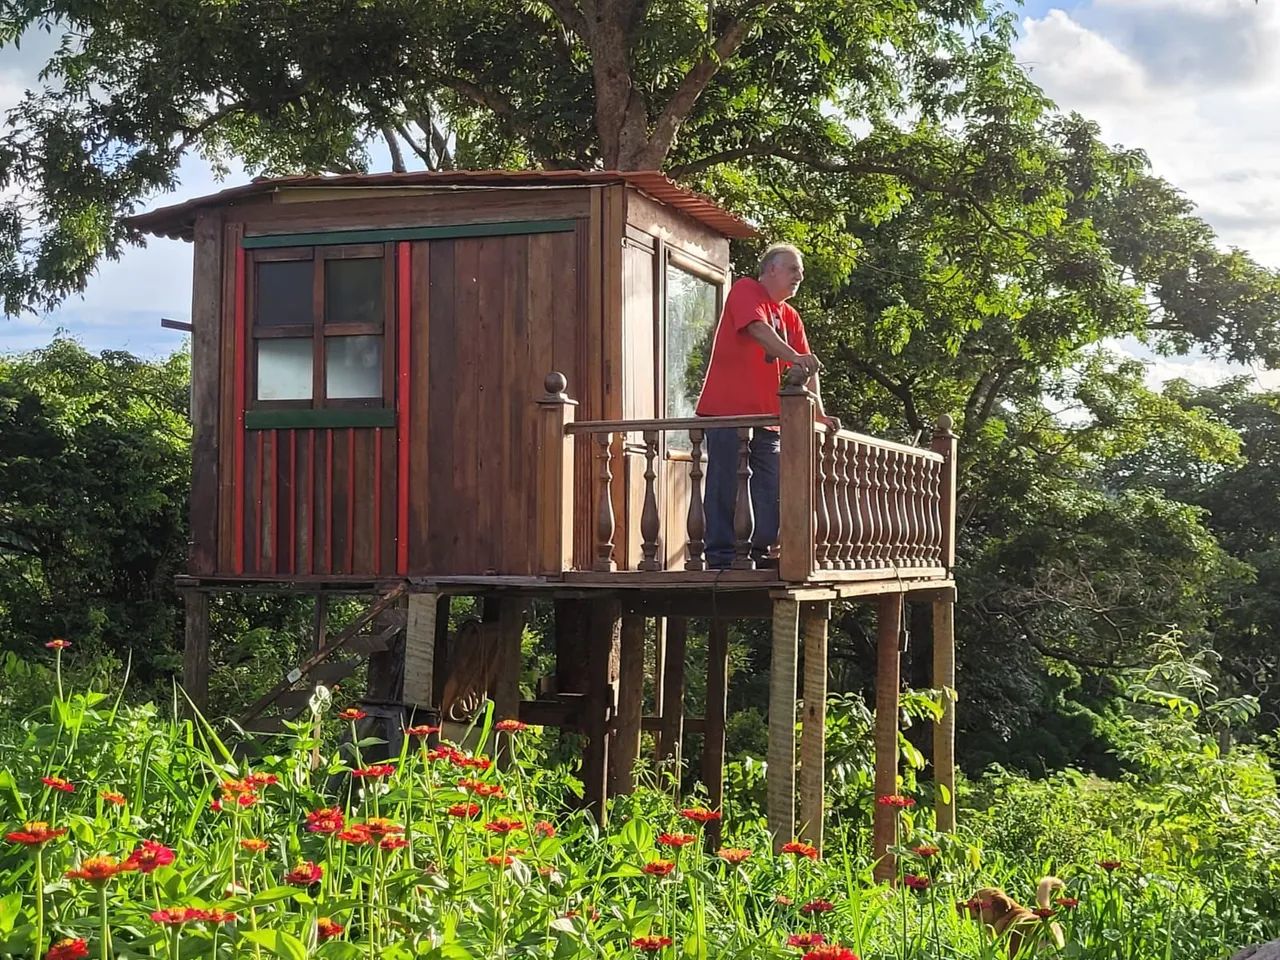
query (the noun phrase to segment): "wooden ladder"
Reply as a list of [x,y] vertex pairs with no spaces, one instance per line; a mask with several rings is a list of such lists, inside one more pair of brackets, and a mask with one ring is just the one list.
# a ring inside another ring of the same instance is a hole
[[330,686],[348,677],[373,655],[386,652],[406,625],[405,613],[396,606],[408,589],[407,584],[399,584],[381,596],[330,641],[289,672],[238,719],[242,727],[255,733],[268,734],[283,732],[287,721],[296,719],[307,707],[318,684]]

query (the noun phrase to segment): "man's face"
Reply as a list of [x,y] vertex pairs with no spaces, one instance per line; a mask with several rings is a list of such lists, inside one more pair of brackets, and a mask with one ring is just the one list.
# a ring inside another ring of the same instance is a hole
[[789,251],[783,251],[774,257],[760,280],[775,301],[783,302],[795,295],[804,276],[803,262],[799,256]]

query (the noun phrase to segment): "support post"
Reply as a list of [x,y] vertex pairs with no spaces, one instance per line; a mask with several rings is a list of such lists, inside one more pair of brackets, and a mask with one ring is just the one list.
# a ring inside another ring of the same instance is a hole
[[[706,699],[701,778],[708,792],[708,799],[712,809],[720,810],[723,805],[724,790],[725,728],[727,716],[728,662],[729,651],[728,638],[728,621],[722,618],[713,618],[710,623],[707,653]],[[706,836],[709,846],[714,849],[719,847],[722,834],[722,821],[712,821],[706,824]]]
[[795,836],[796,686],[798,652],[799,601],[778,598],[773,604],[768,726],[767,775],[767,817],[775,854]]
[[420,710],[428,710],[438,705],[433,696],[434,682],[436,625],[439,607],[439,594],[433,593],[412,593],[408,599],[406,626],[404,682],[403,701],[410,714]]
[[932,438],[931,449],[942,456],[939,498],[941,531],[940,562],[949,572],[953,569],[955,562],[956,528],[956,477],[957,439],[952,430],[954,421],[948,414],[938,418]]
[[[518,719],[520,700],[519,682],[522,665],[522,654],[521,645],[524,625],[525,601],[515,597],[500,597],[493,602],[497,604],[495,628],[497,632],[495,677],[493,695],[495,720]],[[495,758],[507,768],[515,758],[502,752]],[[512,741],[510,737],[499,737],[497,743],[509,747]]]
[[800,836],[821,851],[823,840],[825,773],[825,722],[827,691],[827,655],[828,627],[831,609],[828,602],[805,603],[801,616],[801,628],[804,650],[803,699],[800,776]]
[[184,590],[185,628],[183,670],[183,687],[195,708],[203,712],[208,706],[209,648],[209,609],[207,593],[194,589]]
[[956,704],[954,697],[955,682],[954,603],[949,600],[935,600],[932,605],[933,637],[933,686],[944,693],[942,718],[935,723],[933,731],[933,761],[936,792],[935,807],[937,828],[942,831],[954,831],[956,824],[955,791],[955,738]]
[[[876,799],[895,794],[897,789],[898,725],[900,672],[899,632],[903,610],[902,594],[880,594],[877,605],[877,668],[875,685],[876,699],[874,742],[875,750],[875,768],[874,779]],[[874,875],[877,881],[889,881],[895,876],[896,866],[889,849],[895,843],[898,809],[878,803],[874,806],[873,841]]]
[[547,375],[544,382],[545,394],[538,399],[539,417],[536,458],[537,468],[538,525],[537,560],[539,571],[544,574],[558,574],[572,567],[573,550],[574,438],[566,434],[566,427],[574,421],[576,402],[566,394],[567,381],[563,373],[553,372]]
[[617,793],[630,793],[634,788],[634,769],[640,748],[643,707],[645,632],[646,618],[640,614],[622,616],[619,677],[618,716],[611,758],[613,791]]
[[663,660],[663,689],[659,751],[659,764],[673,764],[678,777],[683,751],[684,714],[684,671],[687,635],[687,620],[682,617],[670,617],[667,623],[665,648]]
[[814,396],[801,384],[793,384],[789,381],[780,392],[780,418],[781,446],[779,468],[780,525],[779,530],[779,572],[782,579],[789,582],[807,582],[815,569],[815,463]]
[[585,707],[585,725],[588,742],[583,760],[584,800],[601,826],[607,825],[607,802],[609,779],[609,743],[616,718],[620,651],[620,603],[616,598],[591,601],[588,637],[588,675],[589,685]]

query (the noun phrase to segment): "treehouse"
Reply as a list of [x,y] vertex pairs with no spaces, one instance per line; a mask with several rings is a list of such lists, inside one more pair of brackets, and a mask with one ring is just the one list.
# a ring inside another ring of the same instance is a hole
[[[772,622],[768,765],[768,819],[778,844],[799,836],[821,843],[828,617],[832,602],[873,602],[878,612],[877,794],[895,794],[899,637],[905,602],[932,604],[936,685],[953,687],[954,439],[945,416],[925,448],[830,428],[815,419],[814,399],[801,385],[782,385],[780,417],[694,418],[693,413],[712,334],[730,281],[729,240],[755,236],[745,221],[652,171],[417,173],[264,179],[132,218],[134,229],[194,242],[192,337],[194,443],[185,683],[198,703],[208,687],[208,595],[216,591],[303,591],[318,597],[314,652],[248,712],[247,725],[268,730],[302,711],[316,683],[335,683],[369,661],[369,707],[400,724],[406,715],[459,721],[489,697],[499,714],[583,732],[586,796],[602,816],[607,794],[629,788],[644,732],[652,733],[658,757],[678,761],[687,735],[703,737],[702,778],[718,803],[723,771],[728,622],[754,616]],[[705,429],[733,427],[740,437],[735,560],[728,571],[706,567],[702,497]],[[763,428],[781,431],[781,532],[773,557],[759,568],[751,556],[750,436]],[[533,599],[553,600],[556,670],[529,700],[519,692],[520,642],[525,606]],[[684,716],[687,619],[710,617],[705,717]],[[325,628],[325,599],[336,594],[369,596],[370,606],[334,636]],[[951,786],[954,712],[949,707],[935,731],[935,778]],[[450,627],[449,604],[457,596],[478,596],[480,616]],[[892,841],[892,810],[877,806],[880,849]],[[952,823],[951,807],[941,803],[940,824]]]

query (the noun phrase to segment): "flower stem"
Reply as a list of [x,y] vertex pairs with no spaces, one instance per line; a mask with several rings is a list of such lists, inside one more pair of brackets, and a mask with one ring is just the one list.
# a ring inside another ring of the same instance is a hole
[[99,888],[100,928],[100,952],[101,960],[110,960],[110,937],[107,910],[107,893],[105,884]]

